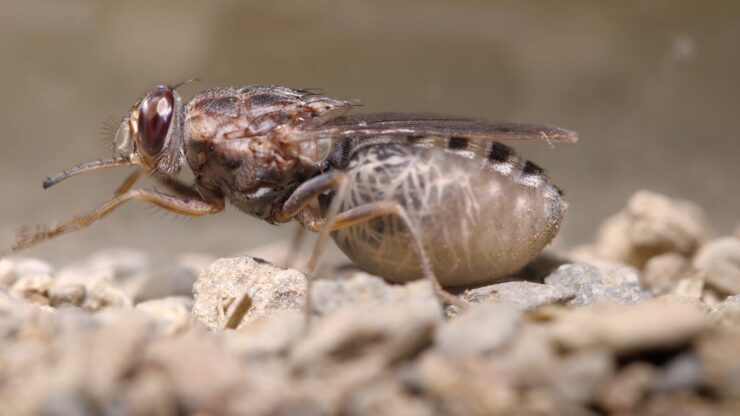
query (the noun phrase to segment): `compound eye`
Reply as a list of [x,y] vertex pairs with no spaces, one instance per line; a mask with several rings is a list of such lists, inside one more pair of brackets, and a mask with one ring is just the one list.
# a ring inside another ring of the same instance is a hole
[[149,156],[156,156],[162,149],[172,120],[174,109],[174,97],[172,88],[160,84],[143,99],[140,107],[138,121],[138,130],[141,140],[140,145]]

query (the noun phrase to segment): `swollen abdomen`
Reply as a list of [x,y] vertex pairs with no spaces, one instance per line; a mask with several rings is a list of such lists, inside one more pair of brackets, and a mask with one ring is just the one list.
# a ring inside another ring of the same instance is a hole
[[[445,286],[460,286],[492,281],[515,272],[532,260],[556,235],[565,207],[559,191],[536,165],[522,161],[505,145],[486,143],[470,149],[450,149],[422,144],[386,143],[367,147],[356,152],[349,166],[349,187],[341,206],[342,211],[371,202],[391,200],[399,203],[408,213],[420,233],[437,278]],[[359,266],[390,281],[401,282],[418,279],[421,275],[418,259],[413,252],[406,228],[396,216],[384,216],[336,231],[333,236],[339,247]]]

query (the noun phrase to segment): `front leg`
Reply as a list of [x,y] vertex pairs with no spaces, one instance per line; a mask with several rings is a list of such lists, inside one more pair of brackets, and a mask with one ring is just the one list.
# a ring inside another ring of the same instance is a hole
[[[175,178],[167,176],[153,176],[153,178],[177,196],[189,199],[199,199],[201,197],[195,187],[187,184]],[[138,180],[147,174],[147,169],[139,168],[128,176],[114,193],[114,196],[119,196],[129,191]]]
[[92,211],[59,224],[44,226],[19,235],[14,245],[0,252],[0,258],[19,251],[30,248],[42,242],[61,235],[84,228],[108,215],[124,203],[131,200],[138,200],[150,203],[171,212],[186,216],[201,216],[216,213],[222,210],[224,206],[224,200],[207,201],[200,198],[194,199],[180,198],[154,191],[138,189],[128,191],[111,199]]

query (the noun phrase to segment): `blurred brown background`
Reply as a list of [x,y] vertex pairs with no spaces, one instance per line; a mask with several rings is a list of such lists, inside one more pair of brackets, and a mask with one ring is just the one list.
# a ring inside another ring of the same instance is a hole
[[[167,1],[5,0],[0,5],[0,126],[0,246],[10,243],[15,226],[67,218],[102,203],[127,173],[122,168],[79,177],[43,192],[42,178],[74,164],[109,155],[99,135],[101,123],[109,114],[119,118],[139,96],[157,83],[173,83],[196,76],[204,80],[181,89],[186,97],[209,86],[267,83],[324,88],[329,94],[346,99],[362,99],[365,111],[395,110],[441,112],[503,120],[552,123],[580,132],[581,143],[551,147],[539,142],[516,146],[525,156],[548,168],[554,181],[566,190],[572,205],[558,244],[572,245],[589,239],[600,220],[620,208],[634,190],[645,188],[697,201],[705,208],[719,233],[727,233],[740,219],[738,112],[740,108],[740,2],[734,1],[470,1],[415,0],[353,1]],[[225,255],[288,236],[291,227],[270,227],[232,209],[213,217],[179,221],[135,202],[95,226],[28,252],[63,264],[100,247],[137,246],[164,260],[179,252],[193,250]]]

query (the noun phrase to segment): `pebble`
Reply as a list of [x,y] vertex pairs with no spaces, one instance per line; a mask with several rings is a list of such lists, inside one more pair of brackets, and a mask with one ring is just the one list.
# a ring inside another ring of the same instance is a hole
[[592,349],[569,354],[559,361],[555,373],[554,388],[557,393],[569,401],[581,404],[587,404],[593,402],[610,379],[614,371],[614,364],[612,355],[607,349]]
[[115,285],[113,282],[106,278],[95,278],[87,281],[85,286],[87,293],[86,299],[83,305],[84,307],[95,311],[110,307],[116,308],[133,306],[133,302],[129,295]]
[[291,352],[291,361],[297,368],[320,368],[331,362],[340,363],[360,359],[373,361],[378,364],[388,364],[414,355],[431,342],[436,324],[442,319],[441,307],[420,307],[410,303],[403,304],[376,306],[362,306],[350,309],[344,308],[318,321],[309,333]]
[[426,352],[411,369],[406,382],[416,391],[429,399],[437,408],[436,414],[461,415],[502,415],[519,413],[526,414],[522,407],[530,405],[525,401],[518,401],[514,387],[506,377],[498,372],[492,363],[482,360],[473,360],[463,357],[452,357]]
[[333,313],[344,308],[354,308],[358,306],[366,307],[411,303],[420,307],[434,309],[439,307],[437,299],[433,292],[430,283],[422,279],[401,285],[390,285],[381,278],[365,272],[354,272],[346,278],[331,280],[326,279],[315,281],[312,291],[312,298],[313,312],[321,316]]
[[680,279],[676,284],[670,294],[690,298],[701,299],[704,292],[705,281],[701,277],[701,275],[694,274],[693,276]]
[[21,275],[11,287],[10,292],[31,302],[46,305],[50,304],[48,299],[49,291],[54,282],[51,276],[44,274],[32,274],[26,273]]
[[714,334],[700,339],[696,349],[702,365],[702,381],[704,386],[708,387],[718,395],[740,401],[740,347],[740,330],[736,327],[730,330]]
[[581,263],[561,265],[544,280],[546,284],[567,289],[575,293],[575,297],[567,303],[571,306],[583,306],[591,304],[600,299],[606,299],[623,304],[633,304],[648,298],[647,294],[641,289],[638,274],[630,267],[621,267],[609,269],[600,269],[591,265]]
[[56,285],[50,288],[48,294],[50,306],[59,307],[65,305],[82,306],[86,299],[87,293],[85,286],[77,284],[69,284],[65,285]]
[[640,268],[651,258],[662,253],[673,252],[689,257],[707,240],[710,233],[705,216],[700,208],[694,203],[643,190],[636,193],[631,197],[624,209],[604,222],[599,228],[596,244],[596,250],[601,257],[614,260]]
[[15,271],[15,275],[19,278],[28,275],[38,275],[55,276],[55,268],[49,263],[43,260],[34,258],[24,257],[15,257],[10,260],[13,264]]
[[727,237],[711,241],[703,246],[696,255],[693,260],[693,266],[701,272],[706,280],[707,285],[725,295],[733,295],[740,294],[740,239],[733,237]]
[[734,295],[736,296],[727,297],[724,301],[712,308],[710,315],[709,315],[716,326],[729,330],[740,330],[740,295]]
[[[34,259],[0,261],[0,378],[0,401],[3,414],[345,414],[349,415],[658,414],[737,414],[740,392],[740,301],[726,277],[735,259],[737,238],[723,238],[706,243],[689,207],[650,193],[634,199],[621,215],[621,249],[615,244],[611,259],[598,254],[599,244],[579,250],[585,263],[566,263],[555,257],[516,275],[533,281],[510,281],[467,290],[460,295],[470,306],[452,316],[444,314],[428,282],[421,280],[402,285],[389,284],[378,277],[346,267],[331,280],[315,281],[309,328],[304,314],[305,276],[295,270],[286,270],[252,257],[213,259],[195,254],[178,258],[163,269],[153,270],[146,256],[137,250],[99,253],[57,272],[47,263]],[[197,275],[193,300],[186,289]],[[719,269],[724,278],[708,277]]]
[[146,314],[155,320],[160,332],[164,335],[174,335],[182,332],[189,327],[191,320],[192,299],[188,297],[169,297],[142,302],[136,305],[136,309]]
[[622,413],[628,414],[633,413],[635,408],[640,404],[649,393],[655,381],[656,375],[656,370],[653,365],[642,362],[635,362],[628,365],[616,374],[602,389],[599,395],[598,402],[601,406],[615,414]]
[[435,348],[443,354],[455,356],[462,355],[480,355],[494,351],[504,346],[511,340],[519,326],[522,316],[522,312],[517,306],[506,303],[483,303],[471,305],[468,310],[442,324],[435,334]]
[[692,352],[686,352],[674,357],[664,365],[657,374],[653,390],[664,394],[684,390],[691,390],[700,388],[702,381],[703,373],[702,362],[696,353]]
[[267,357],[285,355],[304,332],[305,317],[302,311],[281,311],[273,314],[262,316],[244,324],[235,331],[225,332],[227,348],[249,359],[263,360]]
[[564,303],[573,299],[576,297],[576,290],[569,287],[536,283],[523,281],[517,281],[490,285],[464,291],[461,296],[463,300],[471,303],[494,302],[503,302],[508,303],[522,310],[529,310],[548,305]]
[[679,347],[708,328],[708,321],[701,309],[689,303],[656,299],[635,305],[620,305],[609,303],[598,303],[585,307],[581,307],[559,317],[552,325],[552,336],[562,348],[577,349],[597,347],[614,349],[618,353],[659,348]]
[[671,292],[676,286],[681,279],[687,277],[690,272],[691,264],[687,258],[675,252],[671,252],[658,255],[648,260],[641,274],[641,281],[643,286],[650,290],[653,295],[665,294]]
[[201,273],[193,288],[194,302],[192,312],[194,319],[212,330],[222,329],[228,320],[230,308],[246,297],[251,306],[241,320],[234,327],[262,316],[281,311],[302,309],[306,283],[305,276],[296,270],[292,269],[283,270],[260,259],[248,257],[226,258],[217,260]]
[[0,287],[8,288],[11,287],[17,278],[16,268],[13,262],[6,258],[0,258]]

